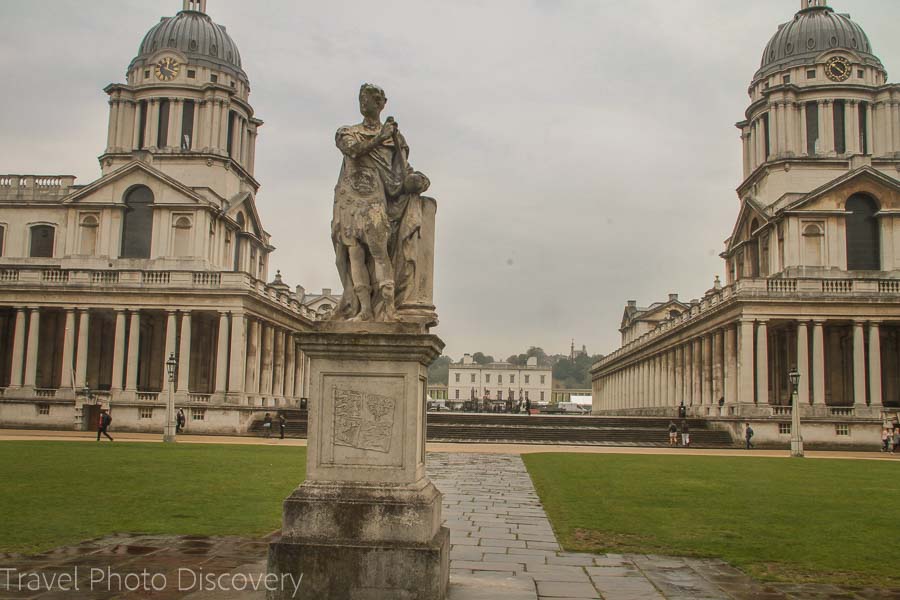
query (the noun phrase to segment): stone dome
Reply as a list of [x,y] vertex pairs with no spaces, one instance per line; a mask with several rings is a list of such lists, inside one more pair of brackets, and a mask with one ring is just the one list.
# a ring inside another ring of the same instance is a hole
[[832,50],[843,50],[855,53],[867,64],[873,65],[883,70],[880,60],[873,54],[870,42],[863,29],[846,14],[837,14],[830,6],[812,6],[799,11],[792,20],[781,25],[764,50],[760,67],[753,80],[765,77],[790,66],[805,64],[813,64],[821,53]]
[[241,65],[241,58],[236,44],[226,31],[224,26],[214,23],[208,15],[198,10],[183,10],[173,17],[164,17],[144,36],[137,55],[130,65],[129,70],[138,65],[147,65],[151,57],[161,50],[170,49],[176,50],[186,55],[191,63],[203,65],[229,72],[247,82],[247,76]]

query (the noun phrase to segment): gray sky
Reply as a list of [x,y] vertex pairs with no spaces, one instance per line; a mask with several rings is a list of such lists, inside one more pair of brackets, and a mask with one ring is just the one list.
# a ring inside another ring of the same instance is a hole
[[[382,85],[389,99],[385,114],[394,115],[412,148],[411,165],[429,175],[438,206],[435,297],[442,324],[437,330],[452,357],[480,350],[500,358],[538,344],[550,353],[567,351],[571,337],[595,354],[618,347],[618,324],[627,298],[646,304],[678,291],[684,300],[700,296],[723,270],[718,254],[737,214],[742,150],[735,124],[748,104],[747,89],[768,38],[799,9],[800,0],[570,0],[418,0],[377,2],[208,0],[208,13],[236,39],[252,86],[251,103],[264,121],[257,148],[258,208],[277,249],[270,267],[281,269],[287,282],[313,290],[339,286],[329,236],[333,188],[341,160],[332,140],[337,126],[359,121],[356,93],[364,80]],[[100,175],[96,158],[105,146],[108,110],[103,86],[122,80],[145,32],[161,18],[179,11],[182,0],[1,0],[0,19],[6,24],[0,43],[4,110],[0,111],[0,172],[74,174],[83,185]],[[832,0],[831,4],[861,24],[889,72],[900,64],[900,3],[895,0]]]

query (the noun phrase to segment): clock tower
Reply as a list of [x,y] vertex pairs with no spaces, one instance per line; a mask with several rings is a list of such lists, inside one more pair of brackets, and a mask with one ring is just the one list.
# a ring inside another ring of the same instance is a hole
[[147,32],[127,70],[126,82],[107,86],[110,107],[107,148],[100,158],[102,173],[106,175],[135,160],[140,160],[190,187],[205,187],[222,198],[230,198],[242,192],[256,193],[259,185],[254,176],[255,148],[258,129],[262,125],[249,102],[250,87],[237,46],[224,27],[214,22],[206,12],[206,0],[183,0],[182,10],[172,17],[165,17]]

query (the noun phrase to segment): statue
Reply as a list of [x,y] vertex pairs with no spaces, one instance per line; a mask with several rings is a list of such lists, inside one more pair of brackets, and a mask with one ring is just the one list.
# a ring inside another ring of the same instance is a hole
[[387,100],[383,90],[373,84],[362,84],[358,95],[363,122],[341,128],[336,132],[336,145],[343,155],[343,163],[335,189],[332,234],[337,267],[343,286],[343,295],[331,319],[339,321],[420,322],[429,325],[436,324],[432,295],[432,281],[435,201],[421,195],[431,184],[425,175],[412,169],[408,163],[409,148],[393,116],[381,123],[381,115]]

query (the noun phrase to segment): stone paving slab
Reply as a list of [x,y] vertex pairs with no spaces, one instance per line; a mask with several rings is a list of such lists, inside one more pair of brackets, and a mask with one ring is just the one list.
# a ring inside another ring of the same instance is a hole
[[[519,455],[444,453],[430,453],[429,474],[444,495],[444,516],[451,531],[451,582],[448,600],[788,600],[799,599],[900,600],[900,591],[826,585],[762,584],[722,561],[648,555],[584,554],[563,552]],[[266,548],[274,533],[263,540],[224,536],[182,536],[118,534],[30,556],[0,553],[0,569],[12,568],[21,573],[38,573],[48,576],[77,572],[78,592],[6,584],[0,572],[0,599],[54,600],[58,598],[152,598],[162,600],[262,600],[266,595],[259,589],[202,589],[186,580],[179,590],[179,568],[195,574],[228,575],[227,586],[239,587],[241,580],[233,577],[246,575],[250,582],[265,574]],[[165,590],[148,592],[101,584],[90,589],[91,569],[106,569],[122,576],[144,570],[167,579]]]

